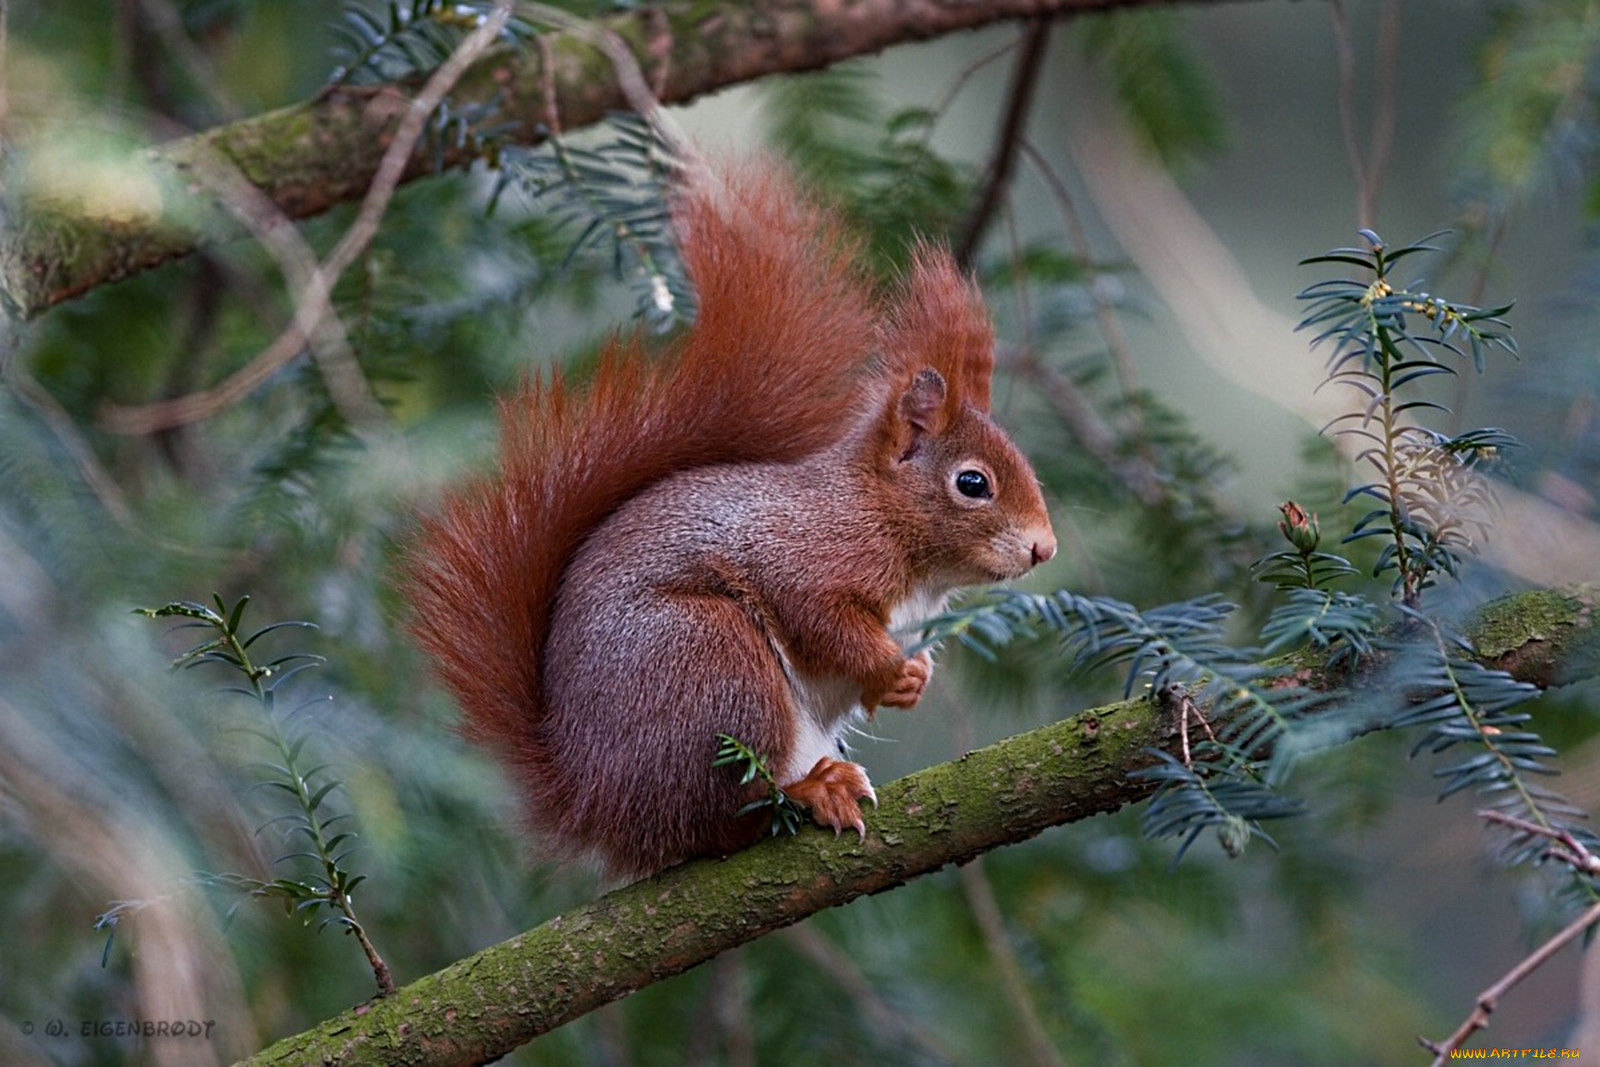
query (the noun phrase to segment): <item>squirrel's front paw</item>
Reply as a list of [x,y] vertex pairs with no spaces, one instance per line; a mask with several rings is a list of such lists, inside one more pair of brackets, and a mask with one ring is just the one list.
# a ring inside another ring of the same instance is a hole
[[910,708],[919,701],[931,677],[933,666],[931,654],[927,649],[902,661],[898,675],[887,691],[877,701],[877,705],[900,708]]
[[836,834],[846,827],[854,828],[864,840],[865,825],[859,803],[860,799],[868,799],[876,806],[876,795],[863,768],[857,764],[824,756],[800,780],[781,786],[790,798],[808,807],[815,821],[822,826],[832,828]]

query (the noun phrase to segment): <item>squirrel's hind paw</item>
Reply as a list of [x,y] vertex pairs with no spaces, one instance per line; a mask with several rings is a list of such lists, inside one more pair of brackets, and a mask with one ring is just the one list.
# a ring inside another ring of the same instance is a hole
[[863,768],[857,764],[824,756],[820,759],[803,778],[781,787],[791,798],[807,806],[817,824],[833,829],[836,835],[846,827],[854,828],[864,841],[865,825],[859,802],[862,798],[869,800],[876,806],[876,795]]

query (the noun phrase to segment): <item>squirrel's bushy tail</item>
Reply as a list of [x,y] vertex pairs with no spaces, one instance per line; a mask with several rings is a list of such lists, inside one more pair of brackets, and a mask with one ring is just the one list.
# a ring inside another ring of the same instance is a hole
[[857,274],[854,248],[832,215],[799,194],[786,175],[750,165],[702,179],[683,193],[674,213],[682,255],[699,294],[699,319],[659,359],[647,356],[637,338],[610,343],[591,382],[576,387],[557,374],[501,402],[500,470],[450,493],[435,516],[425,519],[406,557],[403,586],[412,607],[411,628],[465,712],[464,731],[505,758],[521,780],[536,824],[548,775],[535,724],[542,711],[541,660],[554,599],[563,570],[584,538],[622,503],[674,472],[714,463],[786,460],[814,452],[839,438],[858,418],[877,329],[869,284]]

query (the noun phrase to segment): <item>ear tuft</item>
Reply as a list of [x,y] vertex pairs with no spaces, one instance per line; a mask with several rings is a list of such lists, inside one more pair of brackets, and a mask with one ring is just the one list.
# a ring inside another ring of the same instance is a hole
[[946,379],[948,401],[952,411],[969,406],[987,414],[990,404],[990,380],[993,368],[993,330],[985,307],[972,279],[960,269],[947,250],[924,242],[913,249],[910,271],[894,297],[883,347],[889,360],[904,374],[922,366],[936,369]]

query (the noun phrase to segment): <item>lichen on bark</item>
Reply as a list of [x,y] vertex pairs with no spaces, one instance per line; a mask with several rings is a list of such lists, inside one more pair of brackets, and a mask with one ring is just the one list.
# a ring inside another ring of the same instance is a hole
[[1600,676],[1600,636],[1594,625],[1595,608],[1600,598],[1600,586],[1582,585],[1559,590],[1531,590],[1498,598],[1480,606],[1462,628],[1483,662],[1509,671],[1523,680],[1544,687]]

